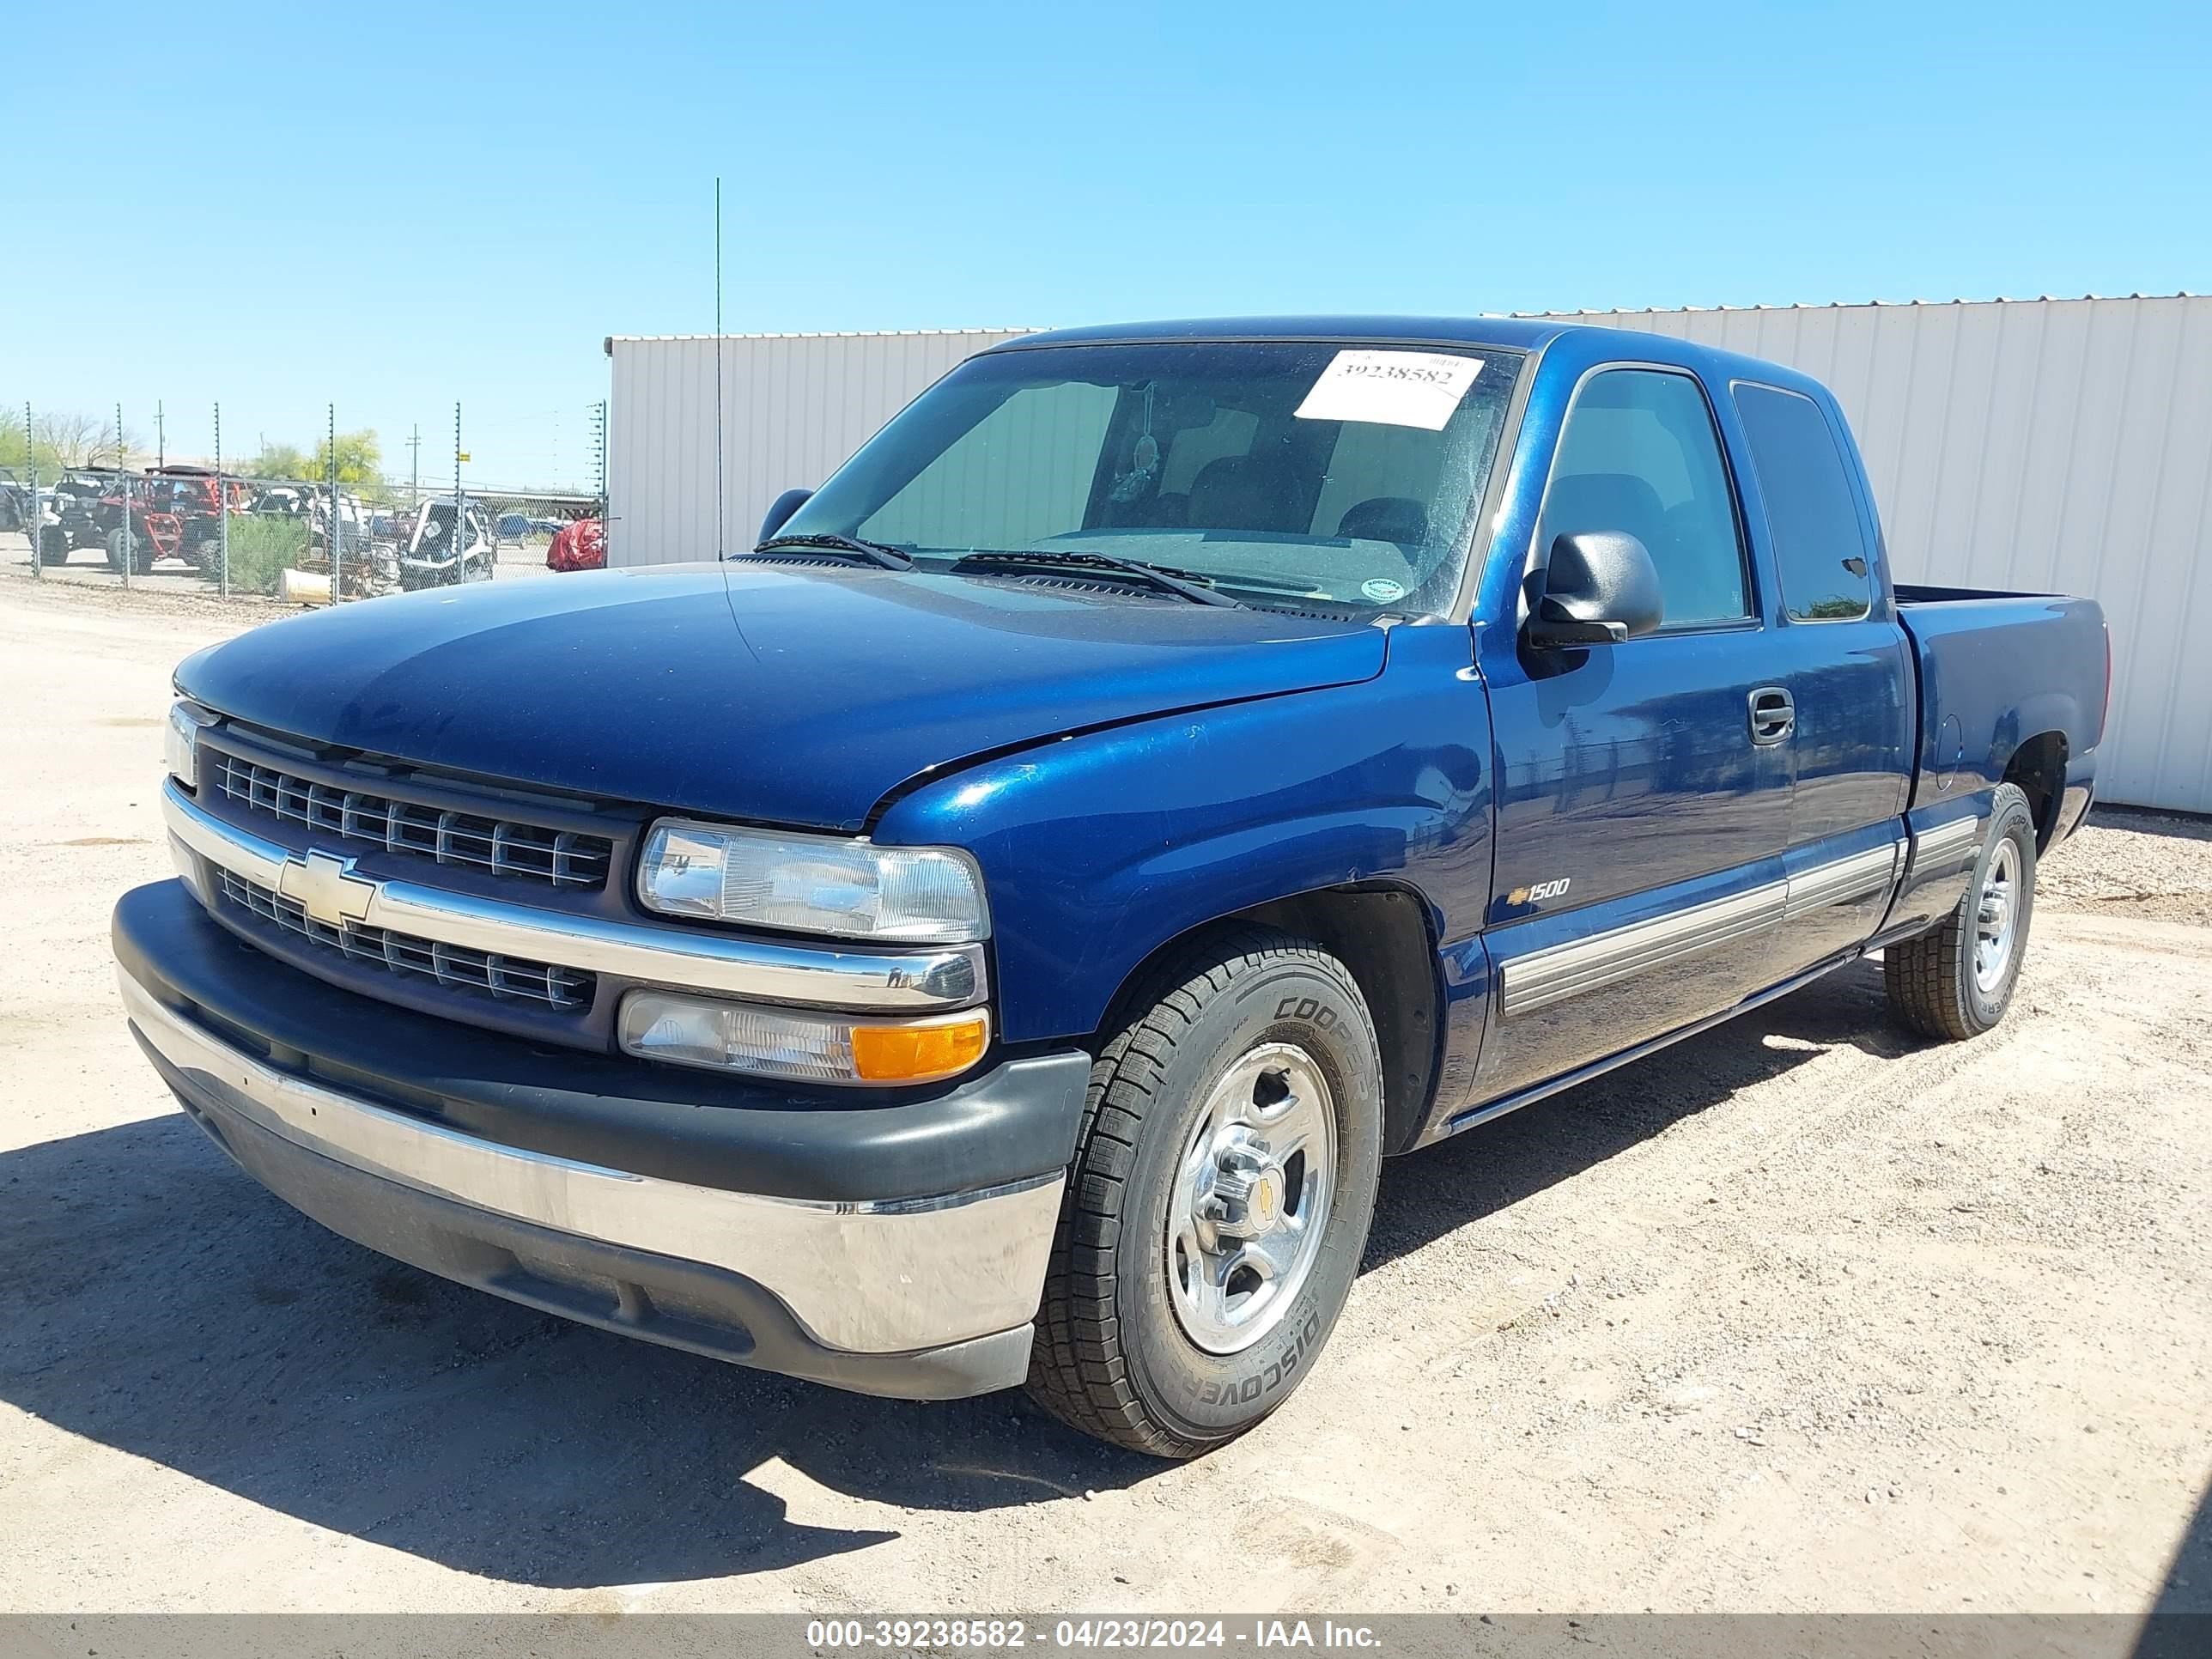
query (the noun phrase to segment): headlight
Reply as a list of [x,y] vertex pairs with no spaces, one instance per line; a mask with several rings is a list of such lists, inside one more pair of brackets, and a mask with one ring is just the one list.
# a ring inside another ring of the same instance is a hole
[[167,773],[190,789],[197,788],[197,737],[200,729],[215,722],[216,716],[190,701],[179,700],[172,704],[165,736],[165,758]]
[[988,925],[980,874],[967,854],[952,849],[878,846],[866,841],[788,835],[669,819],[654,823],[646,841],[637,874],[637,894],[645,907],[666,915],[885,942],[966,943],[987,938]]
[[886,1021],[818,1014],[641,989],[630,994],[622,1004],[618,1037],[623,1051],[640,1057],[759,1076],[837,1085],[921,1083],[939,1080],[969,1070],[989,1044],[989,1015],[981,1008],[918,1020]]

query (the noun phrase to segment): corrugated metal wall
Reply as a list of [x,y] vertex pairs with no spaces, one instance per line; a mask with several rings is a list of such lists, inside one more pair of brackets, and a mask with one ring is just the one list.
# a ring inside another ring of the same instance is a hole
[[[1025,330],[824,335],[725,336],[721,343],[725,544],[750,548],[766,507],[787,487],[817,485],[913,397],[965,357]],[[716,553],[714,465],[716,349],[714,337],[615,337],[610,342],[612,378],[608,440],[609,556],[615,565],[635,565],[712,558]]]
[[1662,332],[1795,366],[1826,383],[1844,403],[1864,453],[1895,569],[1905,580],[2069,592],[2097,598],[2112,628],[2114,668],[2111,726],[2099,763],[2104,799],[2212,812],[2212,579],[2197,580],[2212,551],[2212,297],[2181,296],[1577,314],[1559,319]]
[[[1895,565],[1904,580],[2086,593],[2100,599],[2112,624],[2115,655],[2112,720],[2100,767],[2104,799],[2212,812],[2212,580],[2196,580],[2212,551],[2212,298],[2185,297],[1579,314],[1562,319],[1667,332],[1799,367],[1835,388],[1865,451]],[[963,357],[1022,331],[726,337],[723,348],[727,541],[747,545],[763,511],[784,487],[817,484],[905,402]],[[620,564],[712,556],[714,547],[713,338],[617,339],[610,436],[611,555]]]

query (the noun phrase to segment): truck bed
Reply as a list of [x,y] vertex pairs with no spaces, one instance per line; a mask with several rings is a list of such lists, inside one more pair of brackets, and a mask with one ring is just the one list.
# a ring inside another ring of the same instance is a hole
[[1914,808],[1997,784],[2021,744],[2045,734],[2061,734],[2067,750],[2059,760],[2071,770],[2091,765],[2103,728],[2109,660],[2102,611],[2094,601],[2063,596],[1900,584],[1895,589],[1899,616],[1914,647],[1919,677],[1919,757],[1911,803]]

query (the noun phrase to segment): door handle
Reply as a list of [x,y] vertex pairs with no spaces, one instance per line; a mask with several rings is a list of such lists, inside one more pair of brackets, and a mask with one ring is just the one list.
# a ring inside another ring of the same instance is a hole
[[1749,693],[1748,702],[1750,735],[1754,744],[1764,746],[1779,744],[1788,738],[1794,728],[1795,715],[1794,699],[1784,688],[1770,686],[1757,689]]

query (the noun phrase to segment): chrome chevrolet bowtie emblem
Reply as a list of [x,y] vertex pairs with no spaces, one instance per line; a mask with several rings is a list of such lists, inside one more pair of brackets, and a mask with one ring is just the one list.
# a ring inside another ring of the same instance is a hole
[[304,860],[289,859],[281,871],[278,886],[280,894],[301,906],[307,916],[328,927],[341,928],[363,921],[377,890],[374,883],[352,874],[353,860],[317,850],[307,853]]

